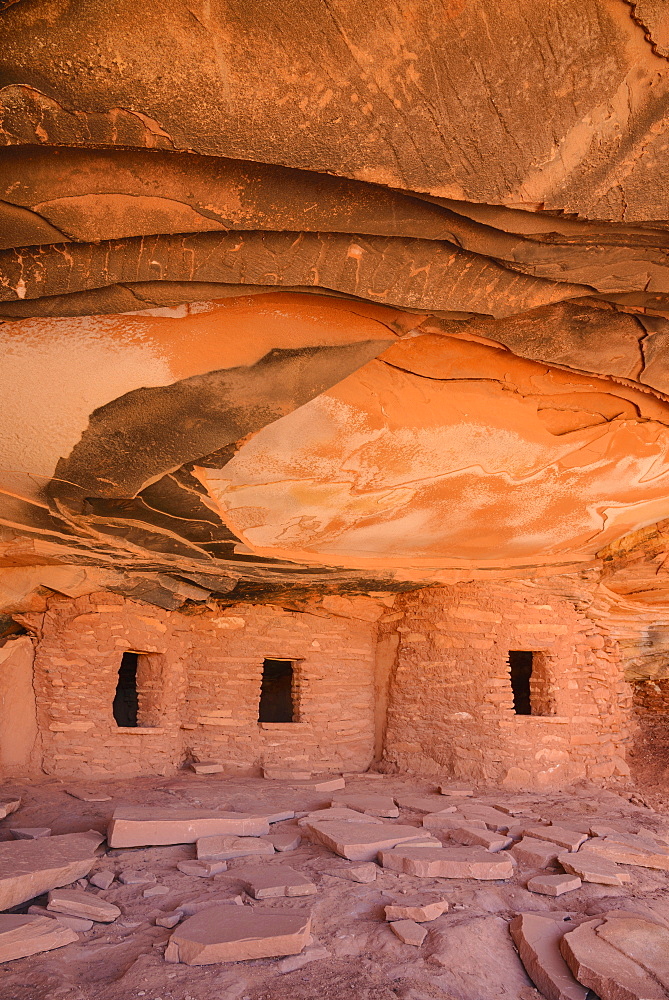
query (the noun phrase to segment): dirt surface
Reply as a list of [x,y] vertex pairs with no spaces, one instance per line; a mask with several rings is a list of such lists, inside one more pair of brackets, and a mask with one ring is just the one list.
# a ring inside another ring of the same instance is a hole
[[[627,865],[633,882],[623,887],[588,884],[557,899],[529,892],[525,884],[537,871],[520,867],[509,881],[422,879],[379,870],[375,882],[361,885],[327,873],[350,864],[304,838],[298,850],[257,862],[265,864],[287,863],[318,883],[317,896],[256,902],[241,892],[245,906],[277,906],[311,910],[314,958],[302,967],[282,974],[277,958],[196,968],[164,962],[163,953],[171,931],[155,925],[156,918],[183,904],[233,900],[241,891],[233,873],[247,862],[242,858],[229,862],[228,872],[205,879],[179,872],[177,862],[195,857],[195,845],[111,850],[101,854],[94,870],[146,870],[170,890],[163,897],[143,898],[143,885],[124,885],[117,881],[106,891],[89,889],[122,909],[122,915],[113,924],[95,926],[66,948],[0,965],[0,997],[15,1000],[265,1000],[354,997],[358,1000],[485,1000],[538,998],[520,963],[508,932],[508,921],[520,911],[562,911],[571,917],[622,908],[650,914],[669,925],[669,878],[667,873]],[[86,803],[65,792],[77,784],[50,780],[28,786],[9,785],[5,790],[22,792],[22,809],[0,823],[0,839],[11,839],[11,826],[50,826],[54,834],[104,828],[114,808],[121,804],[238,809],[291,808],[299,813],[328,804],[329,793],[312,793],[283,782],[213,775],[205,778],[182,772],[168,779],[139,779],[98,784],[112,799],[105,803]],[[669,834],[669,817],[631,802],[632,792],[613,793],[588,785],[553,794],[515,794],[490,788],[477,790],[477,801],[521,805],[528,815],[552,819],[564,826],[595,817],[617,821],[631,832],[643,828]],[[425,925],[429,933],[420,950],[399,942],[385,922],[383,907],[394,899],[442,891],[450,904],[449,912]],[[411,776],[362,776],[347,779],[347,790],[398,794],[434,792],[434,783]],[[402,808],[396,823],[420,825],[422,816]],[[275,832],[295,829],[295,819],[272,825]]]

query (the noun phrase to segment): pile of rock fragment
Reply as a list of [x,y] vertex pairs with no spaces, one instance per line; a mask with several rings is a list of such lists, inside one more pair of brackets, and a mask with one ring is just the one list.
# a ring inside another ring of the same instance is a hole
[[[193,844],[196,857],[175,863],[181,873],[206,880],[221,875],[238,894],[205,899],[160,913],[154,923],[171,931],[164,953],[165,961],[196,965],[273,958],[283,960],[278,971],[288,971],[321,956],[313,942],[308,898],[319,891],[313,877],[287,864],[281,856],[296,850],[304,838],[342,859],[321,872],[357,883],[372,883],[380,870],[425,880],[445,879],[444,892],[407,890],[383,908],[390,931],[404,944],[420,950],[431,923],[449,911],[446,880],[503,881],[530,871],[524,885],[530,892],[550,897],[566,896],[585,882],[624,887],[637,867],[669,872],[669,836],[646,828],[632,834],[614,820],[570,817],[564,825],[533,812],[525,801],[477,799],[473,789],[448,783],[429,796],[349,792],[342,777],[293,781],[301,790],[323,794],[327,801],[319,808],[297,814],[291,809],[238,810],[117,806],[107,827],[107,858],[101,833],[93,831],[52,836],[49,828],[12,826],[13,840],[0,842],[0,909],[18,911],[0,913],[0,963],[64,947],[97,924],[109,924],[121,917],[121,909],[104,897],[116,881],[140,887],[145,898],[167,896],[170,891],[144,870],[112,871],[109,862],[122,850]],[[564,909],[519,912],[510,920],[509,931],[528,976],[547,1000],[585,1000],[591,990],[602,1000],[661,1000],[669,996],[669,928],[660,917],[619,909],[588,916]],[[21,800],[0,802],[0,819],[17,811]],[[399,821],[400,808],[420,817],[420,826]],[[287,897],[305,897],[304,905],[276,903]],[[287,820],[295,821],[289,830],[275,831],[272,826]],[[45,907],[30,902],[47,894]]]

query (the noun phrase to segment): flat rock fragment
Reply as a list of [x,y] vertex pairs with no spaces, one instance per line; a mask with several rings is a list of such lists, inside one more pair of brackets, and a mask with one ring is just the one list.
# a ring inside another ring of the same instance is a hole
[[21,828],[11,828],[10,831],[14,839],[21,840],[32,840],[45,838],[51,836],[51,828],[47,827],[25,827]]
[[637,964],[661,983],[669,996],[669,928],[634,916],[619,917],[611,915],[595,929],[597,936],[606,941]]
[[269,834],[264,840],[273,846],[275,851],[281,853],[289,852],[297,849],[303,840],[300,833],[297,830],[294,834],[288,832]]
[[326,874],[361,884],[368,884],[375,881],[378,871],[378,866],[374,863],[370,862],[354,866],[327,870]]
[[469,828],[475,828],[484,831],[488,829],[484,821],[477,819],[468,819],[464,816],[456,812],[452,813],[444,812],[439,813],[431,813],[424,816],[422,822],[423,827],[428,830],[440,831],[447,833],[465,826]]
[[669,851],[662,850],[659,845],[655,845],[655,849],[626,842],[608,836],[603,838],[594,838],[588,842],[588,851],[616,863],[669,871]]
[[353,861],[373,861],[380,851],[390,849],[398,844],[412,842],[441,846],[422,829],[408,826],[387,824],[368,824],[345,822],[325,822],[312,825],[310,829],[313,837],[336,854]]
[[239,837],[221,835],[201,838],[196,841],[196,851],[198,860],[225,860],[252,855],[271,855],[275,853],[273,844],[267,840],[251,837]]
[[534,839],[543,840],[557,845],[570,851],[577,851],[581,845],[588,840],[587,834],[580,833],[577,831],[570,830],[557,826],[547,826],[535,825],[523,828],[523,835]]
[[345,778],[341,776],[333,776],[335,777],[316,778],[309,781],[301,782],[294,782],[294,784],[298,784],[301,789],[316,792],[331,792],[340,790],[345,788],[346,784]]
[[409,844],[381,851],[379,857],[383,868],[419,877],[431,878],[440,877],[485,880],[507,879],[514,875],[514,862],[507,852],[502,855],[492,854],[483,848],[477,847],[445,848],[427,848],[415,846]]
[[544,868],[554,864],[560,851],[557,845],[548,841],[539,840],[525,835],[521,840],[510,848],[510,852],[519,864],[527,867]]
[[223,772],[224,768],[222,764],[214,761],[197,761],[190,764],[191,769],[195,774],[202,775],[219,773]]
[[472,797],[475,795],[475,791],[472,786],[453,784],[442,784],[438,786],[438,791],[442,796],[455,797]]
[[370,824],[383,824],[383,819],[363,813],[359,811],[343,807],[330,807],[311,812],[298,820],[298,826],[303,827],[309,827],[314,823],[318,823],[326,821],[333,822],[352,822]]
[[155,921],[156,925],[171,929],[177,925],[184,917],[184,910],[176,910],[176,911],[157,917]]
[[298,910],[266,909],[246,907],[216,906],[203,910],[183,922],[172,934],[165,953],[165,961],[180,962],[190,965],[203,965],[221,962],[234,962],[299,954],[307,944],[310,935],[311,919],[309,914]]
[[597,928],[604,922],[600,919],[585,922],[564,936],[560,943],[561,952],[574,976],[581,984],[591,990],[602,1000],[666,1000],[667,992],[659,982],[639,965],[597,934]]
[[86,833],[70,834],[35,840],[13,840],[0,843],[0,909],[5,910],[38,896],[52,889],[67,885],[88,874],[97,860],[96,849],[105,837],[94,830]]
[[442,898],[408,897],[400,901],[396,901],[385,906],[385,917],[387,921],[391,921],[408,919],[419,923],[431,921],[448,911],[449,907],[448,901]]
[[427,934],[427,930],[418,923],[410,919],[401,919],[390,922],[390,927],[395,934],[403,943],[418,947],[423,943]]
[[0,819],[4,819],[9,815],[15,813],[21,805],[22,801],[20,797],[12,797],[14,798],[0,799]]
[[558,896],[564,893],[575,890],[580,888],[582,883],[580,878],[574,875],[557,874],[555,875],[549,875],[537,876],[529,880],[526,886],[529,891],[551,896]]
[[252,836],[261,836],[269,833],[269,824],[266,818],[242,813],[144,807],[119,807],[114,812],[108,828],[107,838],[110,847],[157,846],[196,842],[199,838],[217,835]]
[[513,842],[510,837],[484,829],[467,826],[462,826],[454,829],[449,832],[449,836],[451,840],[468,846],[481,846],[490,852],[495,853],[510,846]]
[[248,893],[256,899],[261,899],[286,896],[295,896],[314,895],[317,890],[316,886],[310,879],[286,865],[271,864],[259,866],[248,866],[237,868],[231,873],[233,877],[241,882]]
[[362,793],[345,793],[334,796],[331,802],[332,807],[344,806],[357,811],[379,817],[388,818],[397,818],[399,814],[399,809],[392,796],[375,793],[366,794]]
[[512,919],[509,926],[510,932],[528,976],[547,1000],[586,1000],[588,989],[576,981],[560,951],[560,942],[569,925],[557,919],[533,913],[521,913]]
[[127,885],[139,885],[152,883],[156,883],[156,877],[151,873],[146,871],[126,869],[118,877],[120,882]]
[[438,795],[427,796],[401,795],[394,795],[397,805],[405,809],[424,814],[437,814],[441,813],[446,814],[456,812],[457,807],[453,804],[446,802],[443,798]]
[[111,886],[115,879],[114,873],[108,870],[103,870],[92,874],[94,875],[89,876],[89,883],[98,888],[105,890]]
[[39,953],[53,950],[78,941],[76,932],[57,921],[43,916],[15,914],[0,914],[0,962],[10,961]]
[[121,914],[120,908],[86,890],[66,889],[53,889],[48,896],[47,909],[60,913],[104,923],[109,923],[117,919]]
[[589,850],[582,849],[576,852],[565,853],[557,855],[557,861],[567,872],[579,876],[582,881],[586,882],[609,885],[622,885],[631,881],[630,873],[612,861]]
[[30,905],[27,910],[28,914],[38,915],[56,919],[64,926],[69,928],[79,933],[83,933],[87,932],[93,928],[94,924],[93,920],[89,919],[72,916],[68,914],[51,911],[45,907],[36,905]]
[[177,863],[177,869],[185,874],[199,877],[208,878],[227,870],[227,863],[223,860],[215,860],[211,861],[203,860],[189,860]]

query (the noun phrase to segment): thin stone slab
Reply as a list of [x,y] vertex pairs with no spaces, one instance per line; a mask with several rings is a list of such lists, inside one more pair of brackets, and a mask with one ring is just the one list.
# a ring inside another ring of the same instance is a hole
[[456,812],[457,807],[453,804],[447,802],[439,795],[426,796],[404,795],[394,795],[397,805],[402,808],[423,814],[437,814],[441,813],[446,814]]
[[309,914],[298,910],[264,909],[253,907],[214,906],[201,911],[183,922],[172,934],[165,953],[165,961],[180,962],[190,965],[204,965],[222,962],[235,962],[300,954],[310,938],[311,919]]
[[316,893],[317,887],[310,879],[286,865],[271,864],[260,866],[247,866],[235,869],[232,875],[235,879],[241,882],[247,892],[256,899],[274,898],[285,896],[299,896],[312,895]]
[[170,893],[170,888],[161,884],[155,884],[143,890],[142,896],[145,898],[150,898],[163,896]]
[[0,910],[6,910],[55,888],[67,885],[88,874],[97,860],[96,849],[105,838],[94,830],[85,833],[69,834],[36,840],[13,840],[0,843]]
[[281,809],[269,807],[265,809],[249,808],[244,809],[245,815],[257,818],[263,818],[269,825],[288,820],[295,819],[295,811],[288,809]]
[[51,828],[45,827],[25,827],[21,828],[10,828],[10,832],[13,838],[17,840],[33,840],[46,838],[51,836]]
[[192,762],[190,766],[194,773],[200,775],[214,774],[223,772],[224,768],[222,764],[214,761],[200,761],[196,762]]
[[111,886],[115,879],[114,873],[108,870],[103,870],[89,876],[89,883],[94,886],[101,889],[106,890]]
[[388,824],[370,824],[343,822],[325,822],[310,826],[310,832],[315,839],[340,856],[353,861],[373,861],[380,851],[389,849],[399,844],[411,842],[440,845],[422,829],[409,826]]
[[489,828],[495,831],[506,833],[512,821],[508,815],[490,806],[486,806],[479,803],[475,803],[461,802],[458,807],[459,811],[463,814],[468,821],[471,819],[483,820]]
[[667,993],[658,981],[631,959],[597,934],[597,929],[603,922],[600,918],[584,923],[564,935],[560,943],[561,952],[574,976],[582,985],[589,988],[602,1000],[667,1000]]
[[45,916],[57,920],[64,926],[78,933],[83,933],[87,932],[93,928],[94,922],[90,919],[77,917],[62,913],[53,912],[44,907],[36,905],[32,905],[28,907],[27,913],[34,915]]
[[511,838],[505,835],[476,827],[462,826],[449,831],[449,836],[452,841],[468,846],[481,846],[492,853],[498,852],[503,849],[509,847],[513,842]]
[[117,919],[121,914],[120,908],[90,892],[83,890],[59,888],[51,891],[48,896],[47,909],[60,913],[104,923],[110,923]]
[[403,943],[417,947],[420,947],[427,935],[427,930],[418,923],[410,919],[400,919],[390,923],[390,927],[395,934]]
[[607,917],[606,921],[596,928],[597,935],[633,961],[660,982],[665,988],[669,997],[669,929],[660,925],[635,916],[623,917]]
[[582,885],[581,880],[578,876],[565,874],[558,874],[554,875],[542,875],[534,877],[527,882],[526,887],[529,891],[550,896],[558,896],[571,891],[579,889]]
[[204,860],[189,860],[177,863],[177,869],[183,873],[188,875],[205,878],[209,878],[227,870],[227,863],[223,860],[208,861]]
[[94,803],[112,801],[112,797],[106,793],[92,789],[78,788],[74,788],[70,787],[65,789],[66,794],[85,802]]
[[16,914],[0,914],[0,963],[25,957],[63,947],[78,940],[77,933],[58,921],[44,916]]
[[408,897],[385,906],[385,917],[387,921],[404,920],[411,920],[419,923],[432,921],[448,911],[449,907],[448,901],[440,897],[427,898],[423,896]]
[[510,922],[509,929],[523,965],[529,977],[546,1000],[586,1000],[588,989],[577,982],[560,952],[560,942],[568,926],[561,920],[533,913],[525,913],[516,915]]
[[353,822],[371,824],[383,824],[383,819],[363,813],[359,811],[343,807],[331,807],[313,811],[298,820],[298,826],[308,828],[313,822]]
[[22,801],[21,798],[13,797],[15,798],[4,799],[0,799],[0,819],[3,819],[17,811],[20,806]]
[[392,796],[375,793],[346,793],[334,796],[331,802],[332,807],[344,806],[360,812],[379,817],[388,818],[399,818],[399,810]]
[[119,881],[124,884],[131,885],[138,885],[151,883],[155,883],[156,879],[155,875],[149,872],[138,870],[127,869],[119,874]]
[[183,918],[184,914],[184,910],[175,910],[177,911],[156,917],[155,924],[169,929],[174,928]]
[[482,880],[495,880],[511,878],[514,873],[513,860],[507,852],[501,855],[491,853],[480,847],[438,848],[422,848],[410,845],[404,845],[391,850],[382,850],[378,856],[383,868],[425,878],[460,878]]
[[332,792],[344,789],[346,785],[345,777],[337,776],[338,777],[317,778],[304,782],[292,782],[301,790],[319,792]]
[[239,857],[259,855],[273,855],[275,852],[273,844],[263,839],[251,837],[219,836],[212,836],[198,839],[196,843],[196,852],[198,860],[227,860]]
[[144,846],[159,846],[186,843],[195,843],[199,838],[217,835],[252,836],[261,836],[269,833],[269,824],[266,818],[242,813],[146,807],[124,806],[116,809],[109,824],[107,838],[110,847],[117,848]]
[[469,819],[457,812],[452,813],[431,813],[423,817],[422,824],[425,829],[446,832],[466,826],[484,830],[488,829],[484,821],[475,819]]
[[472,797],[475,795],[475,791],[471,786],[454,784],[442,784],[437,787],[439,792],[442,796],[457,797]]
[[281,853],[290,852],[297,849],[301,845],[302,839],[301,834],[297,831],[293,833],[287,832],[270,834],[269,836],[263,839],[272,845],[275,851]]
[[570,851],[577,851],[588,839],[587,834],[580,833],[577,831],[570,830],[557,826],[546,826],[535,825],[523,827],[523,835],[535,839],[544,840],[557,845]]
[[539,840],[525,836],[511,848],[510,852],[518,863],[524,867],[537,868],[544,868],[555,863],[560,852],[558,845],[548,841]]
[[594,838],[588,842],[587,850],[616,863],[646,867],[659,870],[669,871],[669,852],[665,852],[656,844],[656,850],[648,849],[609,837],[603,838]]
[[585,882],[608,885],[621,885],[631,882],[631,875],[614,862],[589,850],[582,849],[577,852],[559,854],[557,858],[560,865],[568,872],[578,876]]
[[377,864],[370,862],[347,868],[328,869],[325,873],[334,877],[342,878],[350,881],[362,884],[368,884],[375,881],[378,871]]

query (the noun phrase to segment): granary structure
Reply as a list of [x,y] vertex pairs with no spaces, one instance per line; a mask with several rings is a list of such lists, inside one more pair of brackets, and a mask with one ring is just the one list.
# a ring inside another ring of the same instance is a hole
[[551,788],[581,780],[626,783],[641,729],[661,743],[669,706],[669,186],[666,130],[669,93],[669,27],[662,3],[596,0],[573,4],[470,2],[371,5],[363,19],[355,4],[262,5],[231,2],[148,4],[141,37],[125,28],[137,15],[127,0],[80,6],[57,0],[5,3],[0,61],[0,338],[2,342],[2,426],[0,430],[0,769],[5,776],[168,774],[191,760],[216,759],[231,773],[257,773],[259,767],[358,773],[369,769],[446,775],[519,788]]

